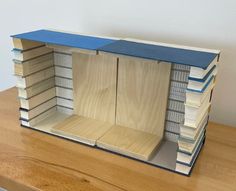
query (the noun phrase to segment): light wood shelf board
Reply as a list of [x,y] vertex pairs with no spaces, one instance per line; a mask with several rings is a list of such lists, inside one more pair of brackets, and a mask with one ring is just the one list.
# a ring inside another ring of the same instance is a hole
[[62,135],[69,138],[72,138],[80,142],[91,145],[95,145],[97,140],[101,137],[111,128],[112,124],[105,122],[89,118],[83,117],[76,115],[72,115],[54,126],[51,131],[56,134]]
[[145,132],[131,128],[120,126],[116,126],[114,125],[107,133],[98,140],[97,141],[97,146],[115,152],[125,155],[127,155],[134,158],[147,161],[152,155],[161,141],[161,136]]
[[170,76],[171,64],[162,62],[158,63],[155,61],[148,61],[138,60],[126,58],[119,58],[118,86],[117,93],[117,106],[116,125],[119,125],[132,128],[161,136],[163,135],[168,93]]
[[73,78],[74,100],[74,110],[77,115],[94,119],[108,122],[114,124],[115,122],[115,115],[116,93],[117,64],[117,59],[113,57],[109,56],[91,55],[82,54],[78,53],[72,53],[73,67]]
[[55,113],[49,116],[44,120],[31,127],[31,128],[39,130],[47,133],[51,133],[51,131],[52,127],[66,119],[66,118],[70,116],[69,115],[56,111]]

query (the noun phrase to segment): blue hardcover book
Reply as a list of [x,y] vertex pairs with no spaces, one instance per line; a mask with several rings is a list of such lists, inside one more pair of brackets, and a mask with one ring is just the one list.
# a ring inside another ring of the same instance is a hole
[[201,68],[205,70],[213,61],[218,55],[217,53],[198,51],[171,47],[149,44],[134,42],[123,40],[116,40],[105,38],[95,37],[83,35],[73,34],[61,32],[46,30],[39,30],[35,31],[10,36],[19,39],[29,40],[34,41],[56,45],[78,48],[89,50],[99,51],[103,51],[118,54],[142,58],[168,62],[185,65]]
[[10,36],[16,38],[46,43],[56,45],[71,47],[84,49],[91,50],[97,50],[98,48],[114,42],[117,41],[111,39],[96,37],[82,35],[59,32],[47,30],[39,30],[35,31]]
[[122,40],[121,40],[111,43],[97,49],[100,51],[108,52],[118,54],[129,56],[155,60],[162,61],[191,66],[198,67],[205,69],[207,69],[207,68],[217,56],[219,54],[209,52],[205,52],[193,50],[189,50],[185,49],[169,47],[157,45],[140,43]]

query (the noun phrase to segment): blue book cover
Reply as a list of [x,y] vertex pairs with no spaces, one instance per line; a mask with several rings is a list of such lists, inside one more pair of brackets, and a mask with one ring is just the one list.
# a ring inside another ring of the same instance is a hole
[[95,37],[82,35],[59,32],[47,30],[39,30],[35,31],[10,36],[16,38],[41,42],[51,44],[71,47],[84,49],[91,50],[97,50],[98,48],[114,42],[117,41],[111,39]]
[[142,58],[168,62],[179,64],[188,65],[205,69],[209,66],[211,62],[215,59],[218,54],[207,52],[177,48],[163,46],[148,44],[134,42],[122,40],[118,40],[120,41],[117,41],[99,48],[98,50],[117,54]]

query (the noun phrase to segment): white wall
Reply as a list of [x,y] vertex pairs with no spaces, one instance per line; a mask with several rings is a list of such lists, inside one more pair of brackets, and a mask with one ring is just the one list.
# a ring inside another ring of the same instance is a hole
[[43,28],[51,28],[102,35],[125,37],[130,37],[172,43],[201,47],[218,49],[222,50],[220,70],[218,74],[217,83],[214,93],[211,115],[211,120],[220,123],[236,126],[236,65],[235,61],[236,45],[236,0],[180,0],[176,1],[170,0],[148,0],[144,1],[134,0],[101,0],[97,1],[93,0],[69,0],[65,1],[53,0],[49,1],[43,0],[10,0],[6,1],[0,0],[0,21],[1,25],[0,36],[0,50],[1,54],[0,59],[0,90],[7,88],[14,85],[13,70],[10,51],[12,47],[11,40],[8,35]]
[[78,10],[79,4],[76,0],[69,0],[65,1],[55,0],[11,0],[3,1],[5,0],[0,0],[0,24],[1,22],[0,36],[0,91],[9,87],[14,86],[15,82],[15,79],[13,75],[13,64],[11,60],[12,54],[11,55],[12,43],[10,35],[35,30],[46,28],[51,28],[68,30],[73,31],[79,31],[81,27],[78,27],[81,21]]

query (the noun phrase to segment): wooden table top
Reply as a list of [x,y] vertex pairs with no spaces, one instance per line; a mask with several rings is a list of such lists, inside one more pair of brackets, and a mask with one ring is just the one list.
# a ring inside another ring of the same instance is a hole
[[206,191],[211,190],[218,191],[236,190],[236,129],[214,123],[210,123],[207,131],[207,137],[205,145],[197,161],[191,177],[187,177],[142,163],[137,161],[103,151],[33,130],[20,127],[17,96],[16,88],[13,88],[0,93],[0,186],[9,190],[26,191],[30,190],[81,191],[122,191],[126,190],[133,191],[140,191],[173,190],[177,191],[196,190],[202,190]]

